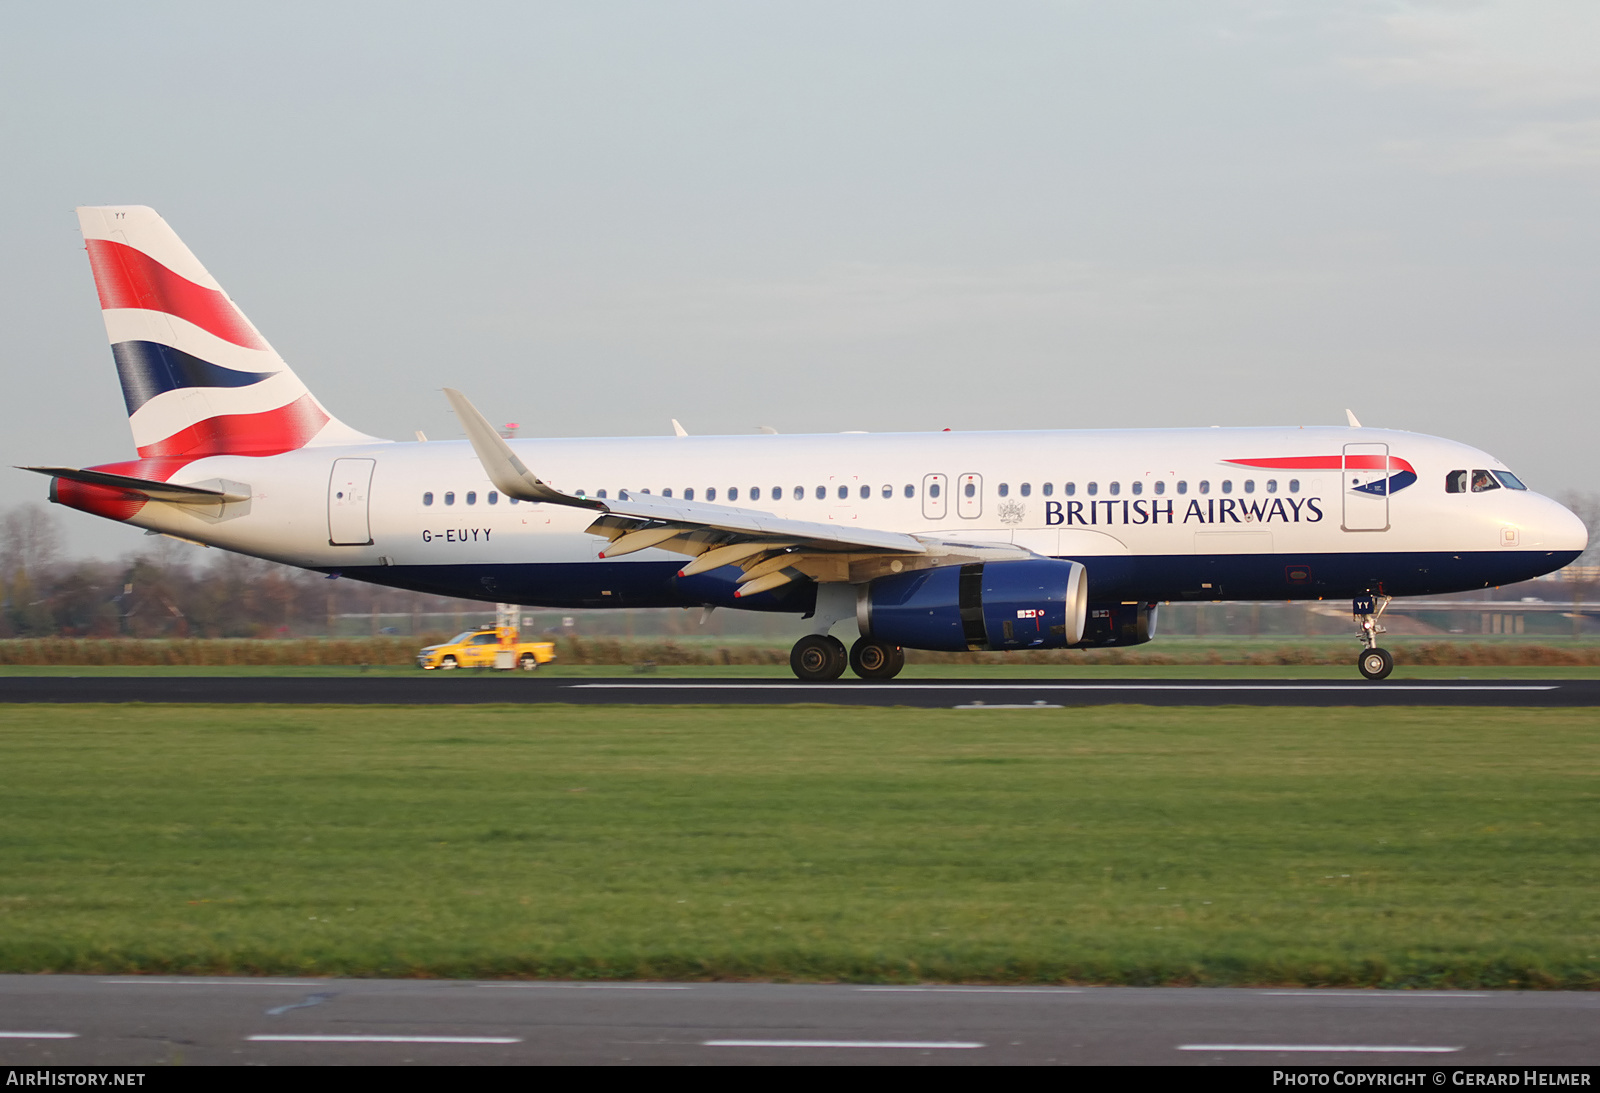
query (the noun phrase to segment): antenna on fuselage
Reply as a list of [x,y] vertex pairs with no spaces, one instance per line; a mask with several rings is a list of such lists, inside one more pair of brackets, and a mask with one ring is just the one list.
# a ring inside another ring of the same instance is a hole
[[1363,428],[1363,427],[1352,411],[1346,407],[1345,411],[1349,427],[1357,429]]

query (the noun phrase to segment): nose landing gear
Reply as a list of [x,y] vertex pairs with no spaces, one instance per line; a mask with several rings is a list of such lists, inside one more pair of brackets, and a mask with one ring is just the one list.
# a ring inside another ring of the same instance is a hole
[[1360,634],[1364,649],[1358,659],[1358,667],[1362,675],[1369,680],[1382,680],[1391,674],[1394,664],[1393,657],[1387,650],[1377,647],[1377,636],[1387,632],[1379,623],[1379,619],[1391,601],[1391,597],[1383,595],[1356,597],[1352,605],[1354,617],[1360,626]]

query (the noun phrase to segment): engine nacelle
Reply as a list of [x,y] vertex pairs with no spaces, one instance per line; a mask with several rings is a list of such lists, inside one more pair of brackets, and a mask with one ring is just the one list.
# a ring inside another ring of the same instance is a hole
[[859,589],[857,619],[863,636],[911,648],[948,651],[1059,648],[1080,644],[1087,622],[1088,582],[1085,568],[1080,563],[1046,559],[1029,559],[942,567],[900,574],[875,580]]
[[1156,635],[1158,605],[1151,603],[1091,603],[1081,647],[1131,646],[1148,642]]

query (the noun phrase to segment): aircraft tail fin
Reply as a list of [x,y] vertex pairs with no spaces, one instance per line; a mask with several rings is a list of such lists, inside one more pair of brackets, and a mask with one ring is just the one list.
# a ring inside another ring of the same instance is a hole
[[358,443],[375,439],[348,427],[328,413],[157,212],[144,206],[79,207],[77,210],[139,458],[186,461],[221,454],[270,455],[314,445]]

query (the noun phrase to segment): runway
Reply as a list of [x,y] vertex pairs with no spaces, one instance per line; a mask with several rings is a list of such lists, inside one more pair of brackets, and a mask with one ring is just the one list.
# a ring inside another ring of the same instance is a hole
[[1133,1064],[1408,1065],[1433,1070],[1464,1066],[1593,1065],[1600,1057],[1593,1032],[1600,1015],[1600,993],[1526,992],[900,986],[26,976],[0,976],[0,1062],[11,1065],[345,1064]]
[[664,705],[819,704],[850,706],[949,708],[983,711],[1119,704],[1203,706],[1229,705],[1325,707],[1451,706],[1600,707],[1600,680],[1475,681],[1256,680],[899,680],[884,682],[849,680],[820,684],[781,679],[540,677],[520,674],[472,675],[459,673],[393,677],[182,677],[82,676],[0,677],[0,703],[129,703],[429,704],[550,703]]

